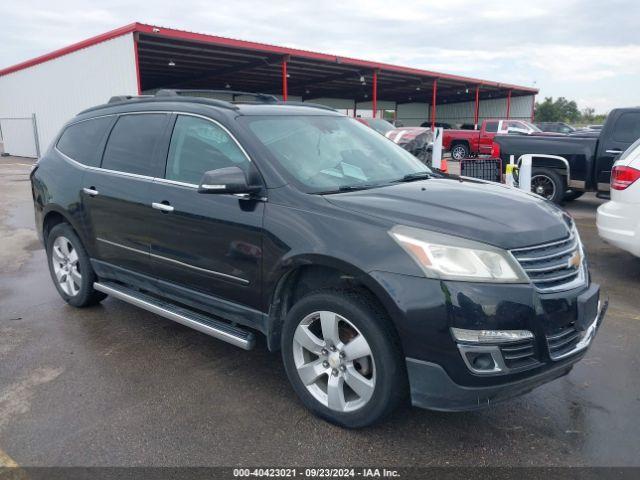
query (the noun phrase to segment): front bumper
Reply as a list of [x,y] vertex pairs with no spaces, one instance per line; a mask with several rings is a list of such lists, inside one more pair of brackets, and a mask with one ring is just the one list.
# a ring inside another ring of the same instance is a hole
[[407,370],[410,384],[412,405],[419,407],[433,410],[448,411],[462,411],[479,409],[504,400],[524,394],[543,384],[568,374],[575,363],[583,357],[603,320],[609,303],[605,302],[592,322],[583,333],[581,338],[574,350],[539,373],[517,380],[494,385],[480,386],[468,386],[460,385],[453,381],[444,369],[439,364],[412,358],[406,358]]

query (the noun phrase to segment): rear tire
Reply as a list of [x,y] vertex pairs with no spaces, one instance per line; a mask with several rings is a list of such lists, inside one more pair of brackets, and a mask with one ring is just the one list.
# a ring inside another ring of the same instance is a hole
[[451,157],[455,160],[461,160],[469,157],[469,147],[465,144],[459,143],[451,146]]
[[107,295],[94,289],[93,285],[97,277],[91,265],[88,255],[79,238],[71,226],[66,223],[60,223],[52,228],[46,239],[46,250],[49,269],[53,282],[61,297],[69,304],[76,307],[85,307],[97,304],[104,299]]
[[407,393],[407,381],[406,368],[396,332],[392,327],[390,320],[374,298],[364,292],[333,289],[326,289],[311,293],[297,302],[286,316],[281,337],[282,356],[287,375],[294,389],[304,405],[316,415],[334,424],[349,428],[357,428],[370,425],[380,420],[394,410]]
[[566,189],[564,178],[558,174],[555,170],[544,168],[533,168],[531,175],[531,191],[536,194],[553,202],[558,204],[563,200]]
[[572,190],[566,191],[563,200],[565,202],[570,202],[575,200],[581,197],[585,192]]

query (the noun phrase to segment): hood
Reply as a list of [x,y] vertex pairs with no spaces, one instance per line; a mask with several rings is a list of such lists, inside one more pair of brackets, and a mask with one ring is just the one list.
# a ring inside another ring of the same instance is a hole
[[570,217],[552,203],[535,196],[500,184],[450,177],[430,179],[366,190],[324,196],[328,201],[334,205],[348,210],[385,219],[392,225],[401,224],[466,238],[509,249],[549,242],[567,237],[569,230]]

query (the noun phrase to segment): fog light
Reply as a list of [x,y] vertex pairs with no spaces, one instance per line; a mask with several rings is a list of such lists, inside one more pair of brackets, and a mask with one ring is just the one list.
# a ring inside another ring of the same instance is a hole
[[482,353],[478,354],[472,354],[468,356],[470,362],[476,370],[492,370],[495,368],[495,364],[490,354],[486,353]]
[[470,343],[483,344],[492,344],[513,342],[533,338],[533,333],[527,330],[474,330],[455,328],[450,329],[453,336],[457,341]]
[[505,364],[499,346],[481,345],[458,344],[458,348],[465,363],[469,370],[478,375],[497,375],[507,373],[508,369]]

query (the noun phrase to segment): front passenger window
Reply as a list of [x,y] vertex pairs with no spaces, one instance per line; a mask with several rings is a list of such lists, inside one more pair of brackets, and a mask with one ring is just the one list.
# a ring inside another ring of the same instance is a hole
[[238,166],[244,170],[248,169],[249,161],[242,151],[226,131],[215,123],[201,118],[183,115],[179,115],[176,121],[172,136],[168,155],[165,175],[166,179],[193,184],[198,184],[206,171],[233,166]]

